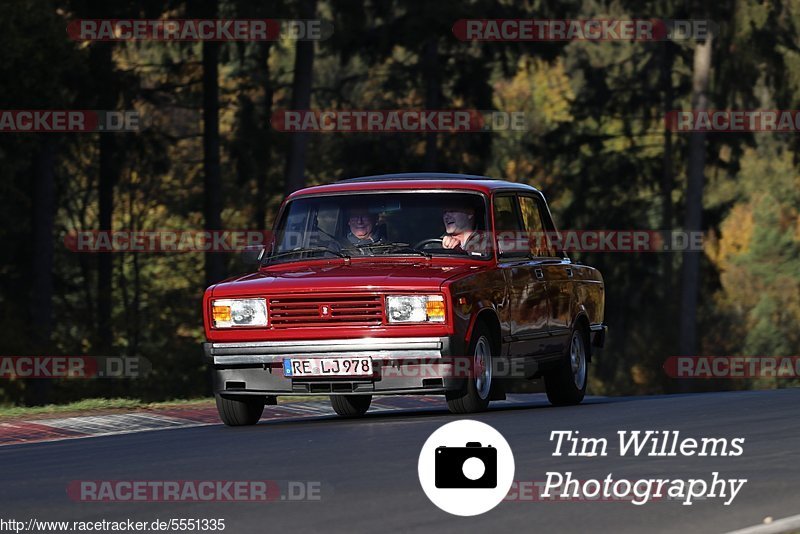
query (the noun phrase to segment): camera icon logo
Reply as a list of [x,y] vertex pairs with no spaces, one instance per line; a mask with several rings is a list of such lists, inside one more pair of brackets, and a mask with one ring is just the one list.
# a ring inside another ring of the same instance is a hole
[[514,459],[510,446],[499,432],[487,424],[472,420],[460,420],[443,425],[432,433],[423,445],[418,462],[418,473],[421,485],[427,497],[439,508],[449,513],[460,516],[474,516],[487,512],[504,500],[512,485],[514,477]]
[[435,452],[435,487],[440,488],[495,488],[497,484],[497,450],[490,445],[482,447],[480,442],[468,442],[465,447],[453,447],[439,446]]

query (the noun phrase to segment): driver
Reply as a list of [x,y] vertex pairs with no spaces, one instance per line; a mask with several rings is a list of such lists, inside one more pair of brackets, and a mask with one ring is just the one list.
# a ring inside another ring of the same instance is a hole
[[371,212],[367,206],[355,206],[348,211],[348,221],[349,231],[345,239],[347,245],[363,246],[371,244],[382,243],[383,239],[377,235],[376,227],[377,219],[377,215]]
[[447,205],[442,208],[442,216],[446,234],[442,238],[442,246],[446,249],[454,249],[460,251],[466,251],[468,241],[477,235],[475,228],[475,209],[464,205]]

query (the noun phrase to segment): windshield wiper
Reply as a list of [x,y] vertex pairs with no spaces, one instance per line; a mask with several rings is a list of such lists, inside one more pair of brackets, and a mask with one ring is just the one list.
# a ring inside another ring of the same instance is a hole
[[380,249],[398,249],[418,254],[426,258],[431,259],[432,255],[430,253],[411,247],[409,243],[394,242],[392,243],[377,243],[359,244],[355,244],[352,246],[362,249],[367,249],[371,250]]
[[307,248],[300,247],[269,256],[266,259],[268,264],[271,260],[278,258],[295,254],[324,252],[327,252],[344,259],[350,259],[350,256],[341,252],[325,247],[309,247]]

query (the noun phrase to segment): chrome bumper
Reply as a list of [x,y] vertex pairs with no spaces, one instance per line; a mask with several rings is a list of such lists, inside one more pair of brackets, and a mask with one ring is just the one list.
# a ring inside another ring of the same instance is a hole
[[207,360],[218,366],[237,365],[255,365],[281,363],[285,357],[323,358],[328,357],[369,357],[375,360],[436,359],[450,354],[449,337],[412,337],[406,338],[329,339],[325,340],[238,342],[209,342],[203,344],[204,353]]

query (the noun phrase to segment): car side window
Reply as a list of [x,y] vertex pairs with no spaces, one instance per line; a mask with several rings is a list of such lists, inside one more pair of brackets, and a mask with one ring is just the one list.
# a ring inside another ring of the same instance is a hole
[[523,229],[518,212],[516,197],[512,195],[499,195],[494,198],[493,206],[495,227],[499,253],[508,256],[517,253],[527,254],[527,247],[519,247],[519,239],[523,232]]
[[545,230],[542,219],[539,205],[535,198],[528,196],[520,196],[520,207],[525,228],[530,246],[530,251],[533,255],[538,256],[550,257],[556,255]]

